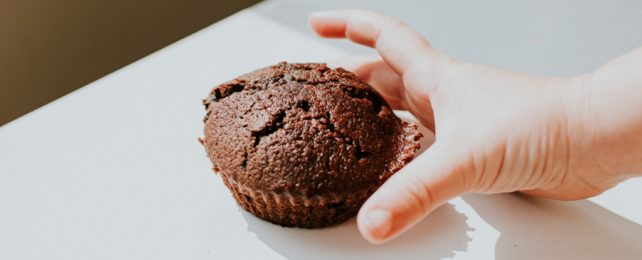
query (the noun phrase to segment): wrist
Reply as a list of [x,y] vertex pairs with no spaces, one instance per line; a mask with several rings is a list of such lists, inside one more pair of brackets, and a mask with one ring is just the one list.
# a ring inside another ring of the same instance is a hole
[[637,124],[631,120],[631,114],[635,111],[619,111],[626,100],[619,100],[611,95],[618,86],[611,86],[605,83],[602,75],[592,73],[569,78],[567,108],[568,114],[569,130],[568,134],[574,145],[574,152],[580,160],[575,163],[584,165],[576,167],[602,172],[606,179],[614,184],[628,178],[642,173],[642,140],[642,120]]

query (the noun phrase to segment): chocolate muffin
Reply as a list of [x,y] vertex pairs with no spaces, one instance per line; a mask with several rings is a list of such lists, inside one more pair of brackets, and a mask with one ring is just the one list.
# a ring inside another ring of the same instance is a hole
[[240,206],[260,218],[279,225],[293,227],[314,228],[336,224],[353,217],[364,202],[383,182],[413,158],[421,137],[416,125],[407,124],[396,117],[384,99],[356,75],[343,69],[330,69],[324,64],[296,64],[280,63],[273,66],[257,70],[217,86],[203,102],[207,112],[205,118],[205,136],[202,141],[214,166],[214,171],[219,174]]

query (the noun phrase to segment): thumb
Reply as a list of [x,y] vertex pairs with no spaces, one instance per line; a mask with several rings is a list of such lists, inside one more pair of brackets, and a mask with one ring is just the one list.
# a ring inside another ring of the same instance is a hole
[[457,163],[457,155],[453,151],[452,147],[448,147],[438,141],[425,152],[387,180],[363,205],[357,217],[358,227],[362,235],[369,241],[376,244],[381,244],[395,237],[414,225],[435,209],[455,197],[467,192],[462,165]]

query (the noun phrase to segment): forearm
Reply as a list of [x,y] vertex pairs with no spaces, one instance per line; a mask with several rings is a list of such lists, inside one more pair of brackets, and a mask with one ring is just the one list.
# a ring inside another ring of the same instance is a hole
[[582,100],[584,123],[590,134],[593,153],[604,169],[614,174],[621,174],[627,177],[642,175],[642,48],[638,48],[606,64],[589,76],[580,94]]

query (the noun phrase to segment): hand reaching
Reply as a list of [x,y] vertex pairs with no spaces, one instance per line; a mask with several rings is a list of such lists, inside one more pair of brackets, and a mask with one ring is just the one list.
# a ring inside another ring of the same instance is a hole
[[430,148],[392,177],[362,206],[357,219],[359,228],[366,239],[375,243],[384,242],[408,229],[432,211],[450,199],[468,193],[497,193],[519,191],[532,195],[565,200],[579,199],[597,195],[642,170],[642,78],[637,71],[642,65],[642,48],[590,74],[564,78],[537,77],[458,61],[433,48],[423,37],[396,19],[365,11],[344,10],[311,14],[310,21],[312,28],[322,37],[347,38],[357,43],[376,48],[381,58],[355,61],[348,69],[354,72],[378,90],[395,109],[409,110],[426,126],[436,132],[436,141]]

